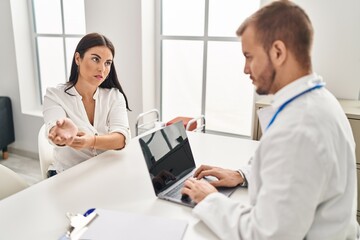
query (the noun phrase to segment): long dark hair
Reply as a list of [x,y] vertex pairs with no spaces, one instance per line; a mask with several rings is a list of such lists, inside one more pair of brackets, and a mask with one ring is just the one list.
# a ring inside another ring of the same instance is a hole
[[[85,53],[89,49],[93,47],[100,46],[106,46],[111,52],[114,58],[115,54],[115,50],[113,45],[111,41],[103,35],[96,33],[89,33],[82,38],[79,42],[77,46],[73,57],[70,75],[69,80],[66,84],[67,85],[64,91],[69,94],[67,91],[71,88],[74,87],[78,80],[78,67],[75,61],[75,54],[77,51],[82,59]],[[115,68],[114,62],[113,60],[110,71],[107,77],[103,83],[98,87],[103,88],[108,88],[106,89],[116,88],[122,93],[125,99],[126,103],[126,107],[130,112],[131,110],[129,107],[127,98],[119,82]]]

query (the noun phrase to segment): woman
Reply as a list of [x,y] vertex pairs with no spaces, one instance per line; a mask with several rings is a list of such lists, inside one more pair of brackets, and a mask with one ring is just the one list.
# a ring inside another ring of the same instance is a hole
[[68,82],[53,88],[48,88],[44,98],[43,115],[49,140],[55,145],[54,152],[54,166],[57,173],[65,170],[106,150],[119,150],[125,147],[126,143],[130,138],[130,134],[127,111],[129,110],[128,102],[117,76],[113,60],[115,52],[113,44],[104,36],[97,33],[90,33],[83,37],[77,45],[73,58],[70,77]]

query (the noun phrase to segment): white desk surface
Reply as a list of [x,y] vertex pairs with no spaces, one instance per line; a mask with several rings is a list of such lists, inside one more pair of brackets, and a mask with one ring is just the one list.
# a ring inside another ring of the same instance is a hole
[[[83,213],[90,208],[99,208],[144,214],[185,220],[189,223],[184,239],[217,239],[209,228],[192,215],[190,208],[156,198],[151,183],[137,138],[134,138],[123,151],[109,151],[82,163],[56,176],[36,184],[20,192],[0,201],[0,239],[33,239],[42,240],[57,239],[65,232],[69,222],[66,216],[66,212]],[[203,163],[235,169],[246,163],[256,149],[258,142],[250,140],[198,133],[188,132],[188,136],[197,166]],[[246,203],[248,202],[247,189],[240,188],[230,197]]]

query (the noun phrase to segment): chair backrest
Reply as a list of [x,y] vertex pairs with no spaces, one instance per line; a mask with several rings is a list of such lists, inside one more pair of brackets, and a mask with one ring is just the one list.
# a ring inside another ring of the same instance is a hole
[[0,164],[0,200],[5,198],[11,195],[28,187],[29,185],[16,173],[10,169]]
[[192,125],[195,123],[197,123],[196,126],[196,128],[191,131],[200,131],[204,133],[205,133],[206,129],[205,128],[206,123],[205,122],[205,116],[203,115],[196,117],[192,119],[188,122],[186,126],[186,130],[188,131],[190,130]]
[[38,148],[40,164],[40,167],[43,179],[47,179],[47,173],[49,166],[53,164],[53,147],[49,142],[45,132],[45,123],[40,129],[38,135]]
[[136,135],[137,136],[149,130],[159,126],[160,122],[160,114],[158,110],[156,109],[152,109],[148,111],[140,114],[139,114],[137,118],[135,127]]

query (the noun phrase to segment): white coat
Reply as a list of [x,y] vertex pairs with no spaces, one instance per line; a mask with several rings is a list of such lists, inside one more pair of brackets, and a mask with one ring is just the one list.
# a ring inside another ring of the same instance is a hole
[[280,112],[271,126],[265,130],[269,120],[280,106],[289,99],[322,81],[315,73],[296,80],[276,93],[272,104],[263,114],[259,114],[265,132],[252,159],[250,172],[244,171],[248,184],[248,189],[250,201],[250,205],[243,205],[218,193],[213,193],[208,196],[194,208],[193,212],[222,239],[283,240],[348,240],[356,239],[358,225],[356,220],[357,190],[355,144],[349,123],[337,99],[324,87],[309,92],[297,98],[290,103]]

